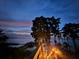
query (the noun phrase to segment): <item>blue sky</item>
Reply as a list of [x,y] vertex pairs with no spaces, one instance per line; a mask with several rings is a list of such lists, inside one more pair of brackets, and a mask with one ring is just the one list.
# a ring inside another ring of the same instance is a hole
[[52,17],[50,16],[60,17],[61,18],[61,22],[62,22],[61,26],[63,26],[63,24],[71,22],[79,23],[79,19],[78,21],[79,17],[79,0],[0,0],[0,20],[6,21],[4,20],[10,21],[14,21],[12,20],[19,21],[32,21],[35,17],[39,16]]

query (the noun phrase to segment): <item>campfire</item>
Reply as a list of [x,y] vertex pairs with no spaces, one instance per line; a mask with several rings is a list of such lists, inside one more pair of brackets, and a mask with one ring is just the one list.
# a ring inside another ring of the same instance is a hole
[[33,59],[68,59],[62,52],[60,49],[54,46],[50,45],[42,44],[38,49]]

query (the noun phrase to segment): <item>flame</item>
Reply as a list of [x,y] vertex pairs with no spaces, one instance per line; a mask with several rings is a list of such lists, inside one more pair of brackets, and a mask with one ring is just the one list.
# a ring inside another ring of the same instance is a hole
[[63,54],[59,48],[50,46],[51,45],[47,46],[41,45],[38,49],[33,59],[70,59],[68,57]]

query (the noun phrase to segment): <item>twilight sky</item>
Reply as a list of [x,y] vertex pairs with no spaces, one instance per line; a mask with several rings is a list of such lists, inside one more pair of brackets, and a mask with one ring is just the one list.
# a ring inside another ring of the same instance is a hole
[[[22,38],[23,38],[25,37],[23,35],[27,32],[29,32],[29,26],[33,25],[32,24],[32,22],[31,22],[35,17],[39,16],[43,16],[48,17],[55,16],[57,19],[57,17],[61,18],[61,22],[62,22],[60,27],[64,26],[62,25],[66,23],[71,22],[79,23],[79,19],[78,21],[79,17],[79,0],[0,0],[0,25],[2,25],[2,29],[4,27],[5,29],[6,27],[8,32],[9,30],[12,34],[12,35],[17,36],[13,34],[16,34],[18,34],[23,36]],[[11,39],[12,43],[14,41],[15,43],[16,39],[12,41]],[[24,41],[20,40],[22,41],[20,42],[25,42],[25,39]],[[31,39],[33,38],[30,38],[31,36],[29,38]],[[7,34],[10,35],[11,35],[11,34]],[[28,34],[26,35],[28,36]],[[18,41],[20,41],[19,39]],[[28,39],[27,41],[29,41]]]
[[0,0],[0,19],[6,19],[7,21],[7,19],[11,20],[26,21],[32,20],[37,16],[42,16],[40,15],[45,16],[49,17],[48,16],[52,17],[50,16],[60,17],[64,23],[64,21],[67,22],[79,22],[78,18],[79,20],[79,0]]

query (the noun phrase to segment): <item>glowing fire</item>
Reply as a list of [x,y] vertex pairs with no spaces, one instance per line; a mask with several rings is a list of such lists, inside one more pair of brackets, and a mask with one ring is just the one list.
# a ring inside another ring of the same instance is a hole
[[63,55],[64,54],[60,51],[61,50],[56,47],[52,47],[51,45],[49,46],[45,46],[43,43],[39,48],[34,57],[34,59],[70,59]]

